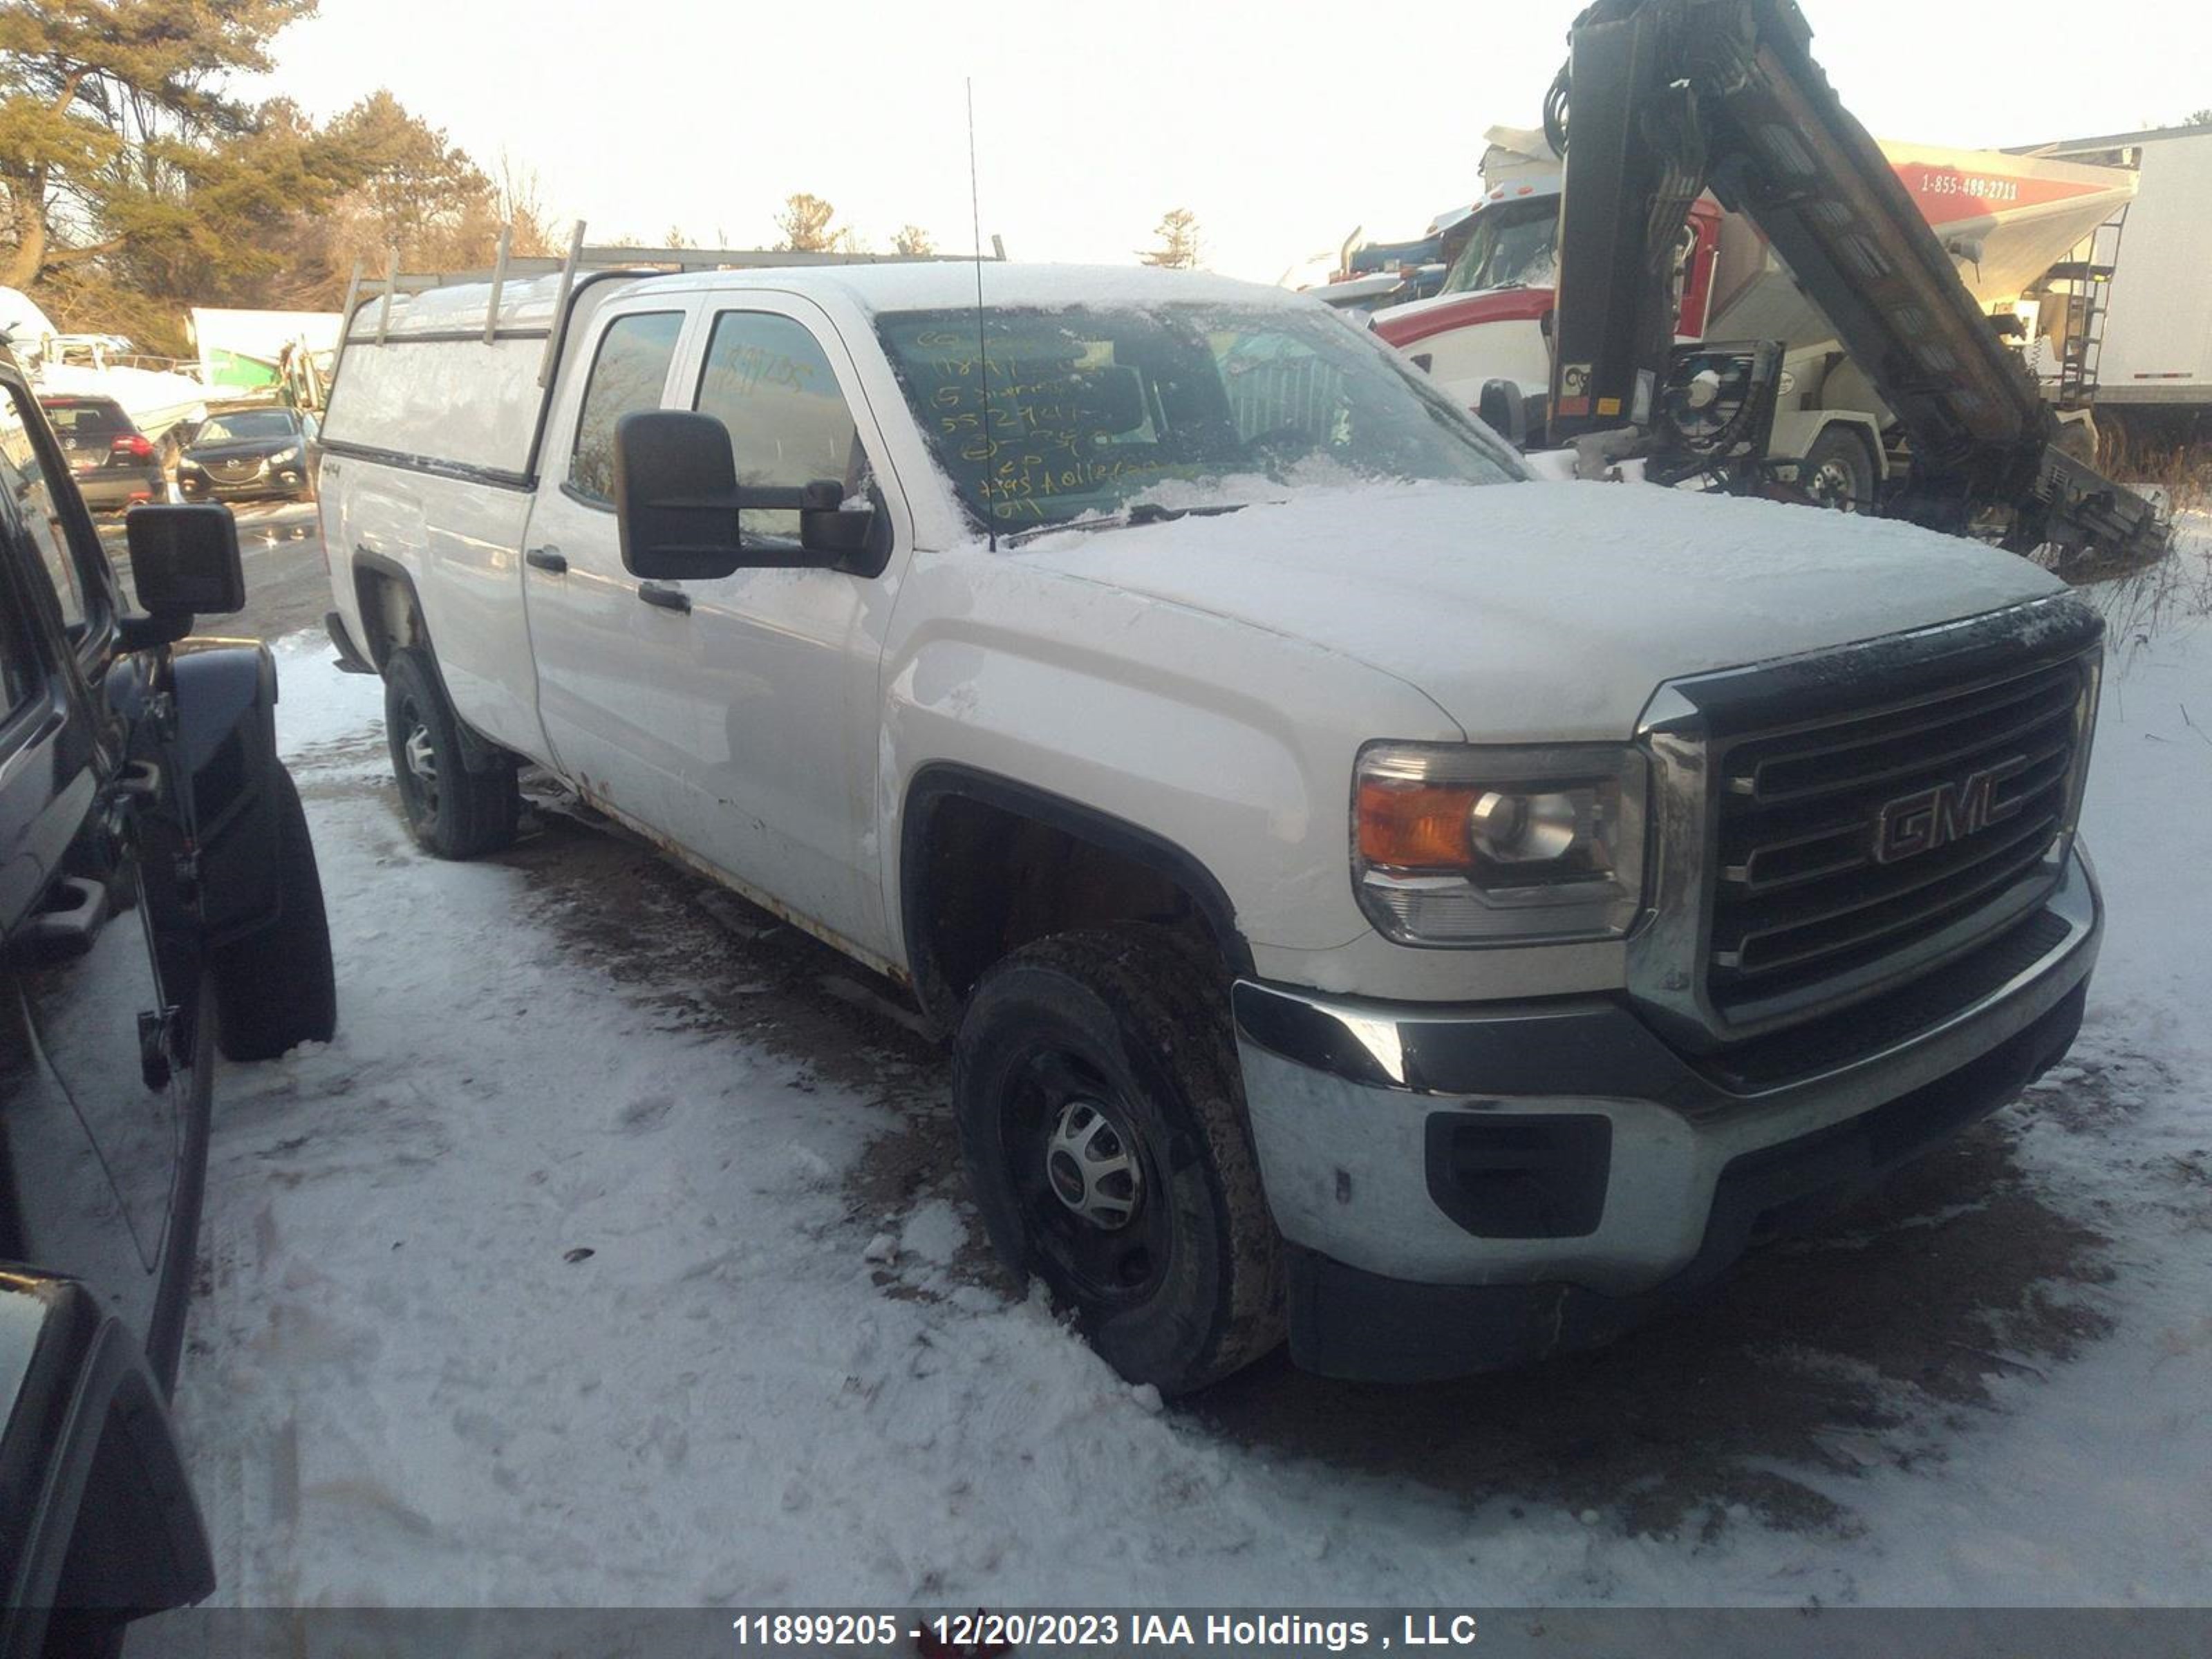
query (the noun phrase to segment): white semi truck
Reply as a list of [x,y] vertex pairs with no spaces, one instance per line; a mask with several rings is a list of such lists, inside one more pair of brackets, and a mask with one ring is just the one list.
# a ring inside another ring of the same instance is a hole
[[[1784,376],[1766,453],[1822,505],[1869,511],[1892,470],[1891,416],[1866,375],[1842,349],[1831,323],[1796,285],[1756,226],[1742,216],[1725,211],[1709,192],[1693,206],[1684,242],[1677,341],[1771,339],[1785,343]],[[1412,356],[1470,409],[1492,379],[1510,378],[1537,407],[1549,396],[1553,368],[1547,325],[1554,306],[1563,163],[1541,131],[1499,127],[1488,131],[1479,210],[1453,238],[1455,258],[1441,294],[1376,313],[1376,331]],[[1969,293],[1993,312],[2003,310],[2132,200],[2138,186],[2134,171],[2067,160],[1883,141],[1881,150],[1954,259]],[[2196,302],[2212,323],[2212,299]]]

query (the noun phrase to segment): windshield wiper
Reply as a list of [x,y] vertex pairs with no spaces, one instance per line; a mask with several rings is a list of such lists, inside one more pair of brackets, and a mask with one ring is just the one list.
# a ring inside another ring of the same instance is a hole
[[1231,503],[1176,508],[1153,503],[1139,503],[1115,513],[1097,517],[1033,526],[1000,537],[1003,545],[1017,545],[1045,534],[1067,531],[1086,532],[1165,523],[1192,516],[1222,516],[1243,510],[1249,503]]

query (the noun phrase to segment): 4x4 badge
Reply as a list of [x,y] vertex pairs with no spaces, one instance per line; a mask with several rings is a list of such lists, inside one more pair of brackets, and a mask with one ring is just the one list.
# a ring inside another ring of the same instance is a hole
[[2023,755],[1973,774],[1956,783],[1946,783],[1891,801],[1883,807],[1877,823],[1874,852],[1877,863],[1891,864],[1939,849],[2011,817],[2021,809],[2021,797],[2000,802],[1997,792],[2004,783],[2030,769],[2031,762]]

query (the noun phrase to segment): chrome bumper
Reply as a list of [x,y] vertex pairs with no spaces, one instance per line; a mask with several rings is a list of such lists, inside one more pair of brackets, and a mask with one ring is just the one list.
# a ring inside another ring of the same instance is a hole
[[[2037,1048],[2021,1072],[1995,1071],[1960,1124],[2001,1103],[2073,1035],[2056,1030],[2093,969],[2102,928],[2101,903],[2087,858],[2076,850],[2044,910],[2045,947],[1991,988],[1910,1037],[1764,1088],[1730,1087],[1664,1043],[1619,1000],[1595,998],[1522,1006],[1435,1008],[1337,998],[1247,981],[1235,988],[1237,1029],[1250,1121],[1268,1200],[1281,1232],[1294,1245],[1366,1275],[1426,1285],[1556,1285],[1621,1298],[1654,1291],[1714,1250],[1707,1234],[1723,1176],[1749,1155],[1820,1140],[1915,1091],[1931,1091],[2014,1040]],[[1438,1149],[1463,1124],[1478,1139],[1489,1123],[1553,1162],[1582,1158],[1581,1169],[1553,1169],[1565,1192],[1581,1181],[1589,1201],[1539,1204],[1569,1236],[1485,1237],[1480,1211],[1439,1186]]]

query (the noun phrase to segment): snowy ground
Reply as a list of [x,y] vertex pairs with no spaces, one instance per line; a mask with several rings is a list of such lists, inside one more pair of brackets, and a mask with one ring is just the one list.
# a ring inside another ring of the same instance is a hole
[[1323,1384],[1274,1364],[1164,1413],[1139,1399],[982,1258],[951,1176],[942,1058],[899,1024],[864,975],[626,842],[556,816],[501,860],[457,867],[419,855],[396,817],[374,681],[337,676],[315,635],[282,647],[283,742],[310,804],[340,961],[343,1031],[328,1048],[222,1076],[207,1250],[178,1413],[216,1543],[222,1599],[246,1604],[1293,1603],[1957,1604],[2204,1601],[2212,1593],[2212,623],[2112,595],[2117,631],[2087,823],[2113,915],[2087,1028],[2070,1067],[1822,1237],[1756,1259],[1711,1308],[1541,1372],[1407,1392]]

